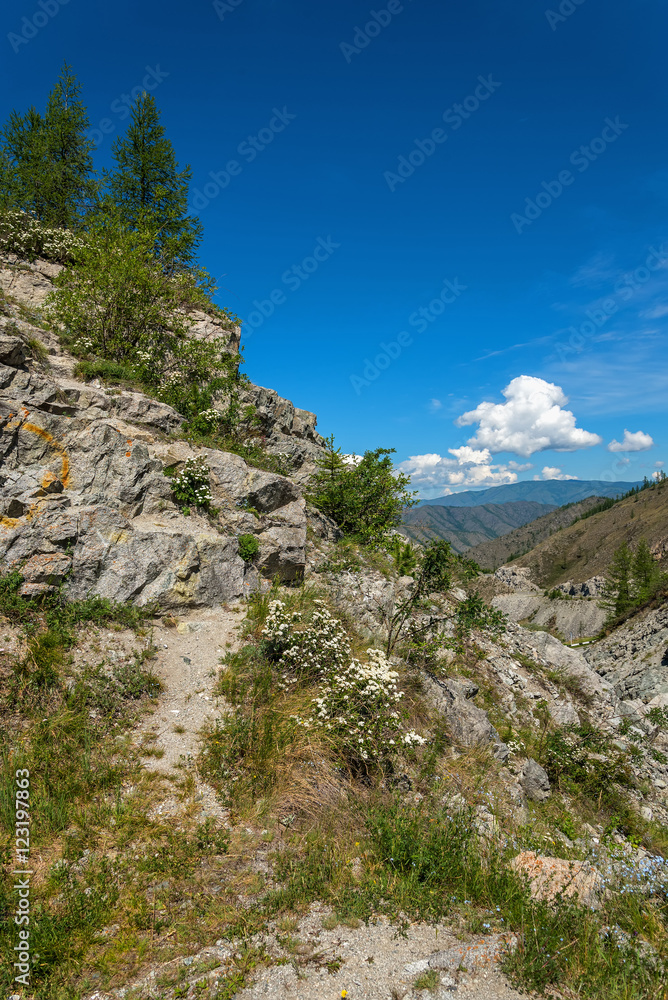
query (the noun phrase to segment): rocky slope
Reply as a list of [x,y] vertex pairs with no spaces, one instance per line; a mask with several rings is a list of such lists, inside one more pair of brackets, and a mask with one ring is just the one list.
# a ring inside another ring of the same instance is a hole
[[668,564],[668,484],[643,491],[616,504],[611,508],[565,528],[539,544],[529,552],[514,561],[514,565],[529,568],[535,581],[544,588],[551,588],[568,580],[580,582],[605,573],[616,549],[625,541],[633,548],[642,537],[646,538],[653,553],[664,570]]
[[[22,567],[25,594],[38,594],[63,583],[72,599],[97,594],[118,601],[155,602],[163,608],[208,605],[238,597],[258,588],[261,577],[297,580],[304,574],[307,517],[299,482],[250,467],[239,456],[209,449],[195,449],[178,439],[182,418],[171,407],[138,393],[85,384],[73,377],[74,359],[62,350],[55,335],[41,328],[39,312],[57,268],[44,262],[18,266],[10,261],[0,272],[0,286],[5,294],[0,329],[0,554],[5,568]],[[273,392],[253,385],[245,396],[256,403],[268,449],[287,454],[305,479],[320,448],[313,415],[299,410]],[[165,468],[176,473],[190,457],[202,456],[210,469],[215,515],[186,515],[174,501]],[[203,337],[227,335],[231,352],[238,348],[239,331],[225,331],[217,320],[199,313],[194,333]],[[260,552],[252,567],[238,555],[238,536],[245,534],[256,536]]]
[[[303,482],[320,451],[314,417],[261,386],[249,389],[268,451],[290,456],[294,471],[287,477],[253,468],[233,453],[193,448],[179,437],[181,418],[172,408],[139,393],[84,384],[74,376],[74,361],[40,323],[39,311],[54,271],[40,262],[0,270],[0,285],[6,292],[0,326],[0,554],[3,570],[20,569],[23,596],[47,594],[60,586],[70,599],[101,595],[117,602],[157,608],[140,639],[118,626],[88,626],[56,665],[56,682],[42,701],[29,687],[11,688],[36,655],[31,636],[7,616],[3,621],[0,676],[9,753],[47,751],[33,781],[61,753],[77,764],[97,746],[97,768],[107,756],[119,771],[75,804],[91,825],[73,814],[36,853],[35,898],[57,915],[71,893],[87,922],[71,979],[83,1000],[183,997],[314,998],[328,995],[423,1000],[425,982],[439,999],[458,989],[479,1000],[516,996],[494,965],[515,936],[492,932],[479,911],[435,927],[416,920],[400,939],[390,921],[340,923],[335,909],[305,895],[292,913],[257,923],[259,901],[289,877],[274,858],[321,833],[321,817],[338,816],[347,837],[370,787],[331,762],[307,732],[281,768],[298,776],[282,798],[269,785],[242,816],[231,807],[222,780],[234,762],[225,758],[207,771],[200,753],[249,694],[218,686],[217,665],[254,633],[243,598],[276,577],[287,585],[305,579],[310,587],[279,590],[284,597],[319,592],[360,646],[382,645],[388,619],[413,585],[378,554],[361,553],[357,563],[340,569],[336,526],[304,505]],[[628,773],[628,806],[655,830],[668,824],[668,736],[647,712],[668,705],[668,620],[665,607],[633,618],[611,637],[582,651],[565,647],[554,635],[513,622],[499,635],[474,630],[465,643],[435,646],[412,666],[394,657],[413,720],[441,755],[433,793],[447,810],[469,810],[484,849],[530,843],[512,862],[530,876],[533,895],[548,893],[535,868],[545,866],[569,885],[570,866],[577,864],[593,906],[603,877],[591,858],[605,831],[577,814],[573,784],[554,782],[536,758],[548,726],[568,735],[579,725],[594,727],[603,741],[586,766],[611,768],[622,754]],[[498,602],[518,603],[513,617],[535,623],[548,611],[566,633],[565,616],[595,611],[598,580],[563,579],[564,600],[548,600],[526,570],[512,567],[475,582]],[[216,512],[187,515],[174,501],[167,471],[178,470],[193,455],[206,459]],[[415,615],[417,626],[440,627],[455,640],[451,619],[467,595],[458,589],[429,596]],[[408,812],[421,806],[419,767],[407,774],[387,772],[381,790],[399,793]],[[121,710],[105,702],[113,679],[126,678],[128,701],[141,701],[143,714],[121,731]],[[351,855],[335,863],[360,884],[373,860],[350,835]],[[605,843],[616,845],[632,875],[648,857],[612,826]],[[239,715],[235,734],[238,767],[261,740]],[[239,556],[239,536],[255,536],[260,549],[251,563]],[[145,660],[155,673],[143,697],[132,687]],[[72,720],[78,711],[87,742],[70,752]],[[110,920],[106,893],[112,884],[122,894]],[[216,336],[216,322],[202,313],[200,335]],[[286,714],[298,725],[298,691]],[[229,350],[236,349],[238,332],[229,331]]]

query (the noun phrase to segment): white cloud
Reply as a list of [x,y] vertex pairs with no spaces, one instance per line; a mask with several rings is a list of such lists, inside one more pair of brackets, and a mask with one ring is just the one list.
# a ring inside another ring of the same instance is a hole
[[442,408],[443,404],[439,399],[434,398],[430,400],[429,406],[430,412],[434,413],[438,411]]
[[659,304],[641,313],[644,318],[657,319],[665,317],[668,313],[668,305],[663,304]]
[[571,451],[600,444],[602,440],[598,435],[576,427],[576,418],[571,411],[563,409],[568,400],[561,387],[536,377],[521,375],[512,380],[502,392],[507,401],[501,405],[483,401],[476,409],[463,414],[455,421],[458,426],[478,424],[478,432],[467,442],[470,447],[486,449],[493,453],[508,451],[526,457],[543,450]]
[[533,464],[529,462],[521,464],[512,460],[507,463],[508,468],[516,472],[522,472],[527,471],[533,468]]
[[611,441],[607,448],[611,452],[636,452],[648,450],[654,446],[654,442],[651,436],[641,431],[630,432],[625,428],[623,441],[619,442],[615,440]]
[[436,454],[429,454],[414,456],[399,464],[398,469],[411,477],[412,485],[431,496],[447,495],[453,491],[446,487],[482,488],[513,483],[518,481],[517,474],[506,465],[494,464],[489,450],[475,450],[466,445],[458,449],[448,449],[453,458],[446,457]]
[[562,468],[545,466],[542,470],[541,474],[533,476],[535,481],[544,480],[558,480],[562,481],[573,480],[577,480],[578,476],[563,473]]

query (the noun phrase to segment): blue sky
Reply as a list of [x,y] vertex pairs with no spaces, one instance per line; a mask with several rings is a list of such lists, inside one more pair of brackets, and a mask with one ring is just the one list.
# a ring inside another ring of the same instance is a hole
[[636,480],[668,462],[667,388],[668,261],[665,48],[668,12],[662,0],[565,0],[551,5],[519,0],[378,0],[324,0],[196,0],[189,4],[153,0],[97,5],[78,0],[22,0],[3,11],[2,112],[43,104],[65,58],[81,79],[97,144],[97,167],[107,164],[111,142],[126,127],[124,96],[143,86],[151,87],[180,161],[193,167],[192,201],[206,229],[201,259],[220,284],[219,301],[245,319],[246,370],[251,378],[317,413],[322,434],[332,433],[346,452],[391,446],[424,496],[536,477]]

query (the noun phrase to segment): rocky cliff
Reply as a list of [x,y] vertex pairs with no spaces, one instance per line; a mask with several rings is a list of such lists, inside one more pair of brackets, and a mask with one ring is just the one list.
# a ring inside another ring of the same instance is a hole
[[[244,402],[253,403],[268,452],[285,454],[296,474],[291,479],[251,467],[239,455],[203,448],[195,449],[178,438],[183,419],[172,407],[139,393],[83,383],[74,376],[75,359],[62,348],[56,335],[41,325],[40,311],[59,267],[40,260],[30,265],[9,259],[0,271],[0,288],[4,293],[0,332],[0,557],[6,569],[21,568],[24,594],[38,594],[62,584],[73,599],[98,594],[117,601],[155,602],[163,608],[208,605],[235,598],[259,587],[261,577],[299,580],[304,570],[307,521],[302,487],[321,449],[314,415],[298,409],[273,391],[254,386],[246,389]],[[214,514],[186,513],[175,503],[166,470],[177,473],[189,458],[202,457],[210,470]],[[204,338],[226,336],[230,352],[239,347],[239,329],[227,331],[216,318],[197,313],[193,333]],[[256,537],[260,549],[252,565],[239,556],[238,537],[247,533]]]

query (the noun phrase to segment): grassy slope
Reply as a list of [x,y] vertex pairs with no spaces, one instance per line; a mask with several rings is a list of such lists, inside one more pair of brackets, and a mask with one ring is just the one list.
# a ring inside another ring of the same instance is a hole
[[626,540],[633,548],[642,537],[646,538],[650,546],[663,546],[662,566],[665,570],[668,560],[668,487],[664,485],[652,488],[620,502],[608,510],[576,523],[545,540],[512,564],[531,568],[534,581],[542,586],[549,587],[568,580],[583,581],[606,571],[615,550]]
[[519,501],[502,504],[487,504],[476,507],[456,508],[437,506],[424,506],[406,512],[401,530],[415,541],[423,542],[436,538],[446,539],[450,542],[454,551],[460,553],[481,542],[507,533],[521,525],[534,520],[552,509],[549,505]]
[[600,502],[599,497],[590,497],[578,503],[559,508],[498,538],[483,542],[468,551],[467,555],[485,569],[496,569],[517,554],[524,554],[548,538],[555,532],[570,526],[574,519],[585,513]]

